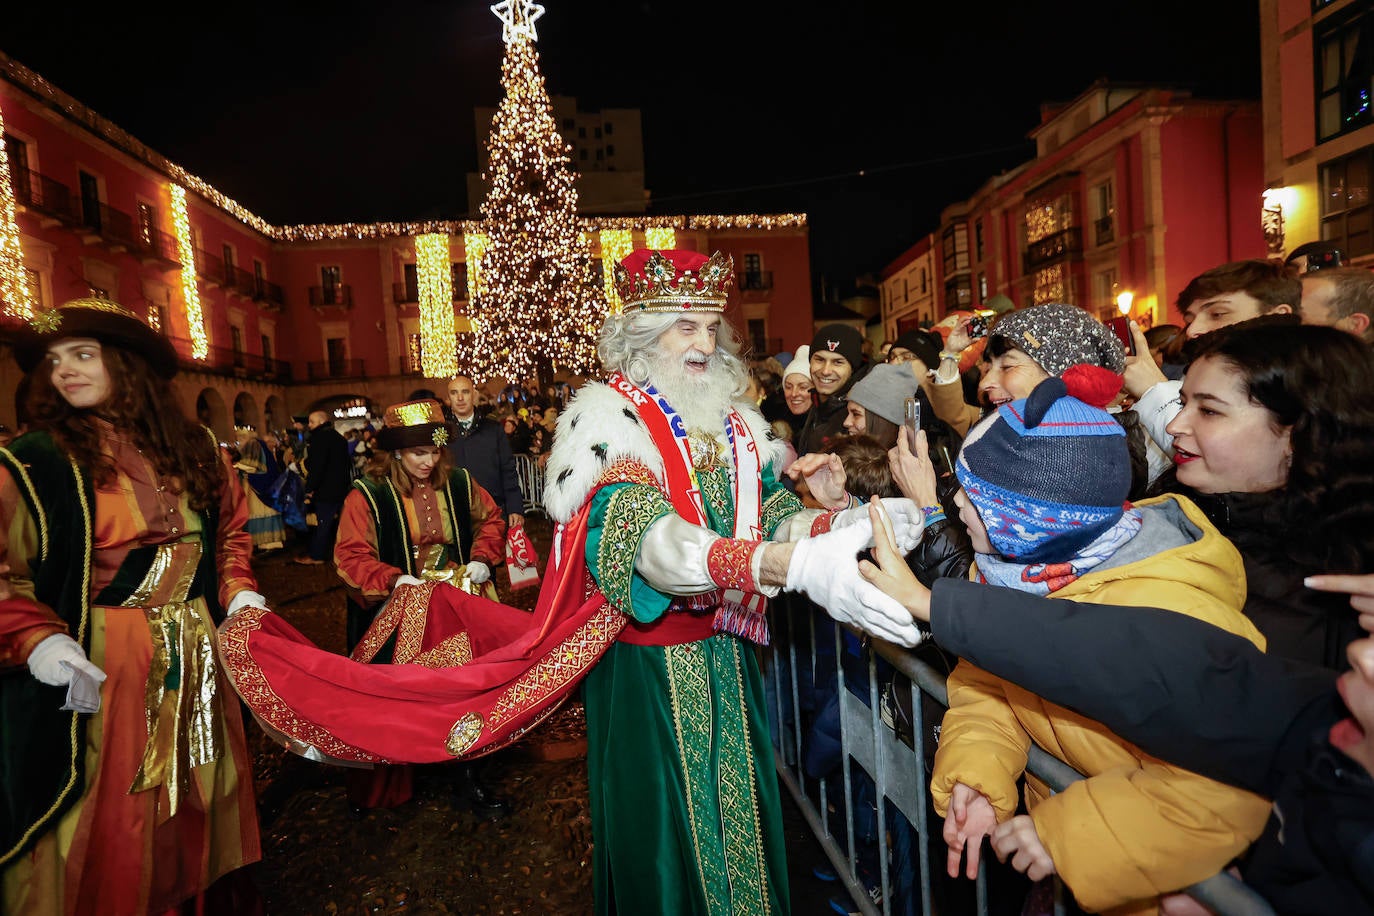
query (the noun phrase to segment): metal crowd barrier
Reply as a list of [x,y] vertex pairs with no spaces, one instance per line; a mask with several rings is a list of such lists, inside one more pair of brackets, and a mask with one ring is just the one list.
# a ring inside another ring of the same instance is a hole
[[524,514],[544,513],[542,500],[545,480],[544,470],[530,454],[519,453],[514,455],[519,486],[524,500]]
[[[946,676],[908,650],[875,639],[867,643],[874,651],[862,653],[867,671],[867,703],[845,686],[844,631],[837,625],[817,627],[817,616],[805,601],[775,601],[773,644],[764,666],[777,770],[854,904],[853,909],[868,916],[892,916],[894,899],[890,859],[888,807],[899,810],[915,834],[914,867],[919,905],[914,912],[933,915],[930,846],[935,843],[939,862],[945,861],[941,822],[928,810],[929,780],[925,755],[933,734],[922,713],[922,693],[947,709]],[[818,671],[817,638],[834,639],[836,688],[840,707],[840,762],[843,797],[834,810],[844,810],[843,832],[838,837],[832,825],[830,789],[825,778],[808,778],[802,765],[810,748],[801,700],[803,687],[815,682],[798,674]],[[1221,916],[1274,916],[1274,910],[1254,891],[1225,871],[1184,890]],[[856,845],[854,764],[858,766],[873,782],[880,901],[869,896],[870,878],[861,875]],[[884,698],[880,696],[878,666],[879,655],[912,683],[910,746],[883,717]],[[1027,770],[1057,792],[1084,776],[1032,744]],[[976,915],[988,916],[987,859],[993,854],[985,843],[974,892]],[[1064,890],[1055,877],[1055,915],[1062,916]],[[800,652],[795,634],[810,636]]]

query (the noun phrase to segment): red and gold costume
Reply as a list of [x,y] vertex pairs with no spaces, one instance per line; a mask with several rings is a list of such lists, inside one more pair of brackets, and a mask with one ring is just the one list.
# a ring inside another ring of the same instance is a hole
[[[0,662],[19,665],[43,638],[66,631],[83,645],[91,661],[106,672],[100,712],[89,716],[60,711],[64,688],[41,685],[25,671],[8,674],[1,690],[7,718],[19,700],[32,716],[20,729],[33,736],[24,756],[33,766],[5,790],[34,791],[46,769],[66,774],[53,800],[39,801],[36,818],[21,814],[6,824],[2,907],[5,913],[140,913],[164,910],[204,891],[214,880],[261,857],[251,769],[237,703],[216,662],[213,615],[239,590],[255,590],[246,504],[238,476],[224,459],[226,484],[214,509],[197,513],[130,440],[104,421],[94,420],[118,474],[108,485],[93,486],[90,474],[59,451],[45,432],[21,437],[0,458]],[[26,740],[6,727],[5,743]],[[55,588],[54,575],[70,584]],[[8,835],[17,822],[18,842]]]

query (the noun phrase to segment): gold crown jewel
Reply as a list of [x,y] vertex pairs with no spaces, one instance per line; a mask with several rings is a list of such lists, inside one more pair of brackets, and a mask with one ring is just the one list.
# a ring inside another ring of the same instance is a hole
[[625,310],[660,311],[724,311],[733,277],[733,257],[715,252],[698,270],[679,270],[668,258],[656,251],[646,259],[642,275],[631,276],[620,263],[615,263],[613,273],[617,292],[624,304]]

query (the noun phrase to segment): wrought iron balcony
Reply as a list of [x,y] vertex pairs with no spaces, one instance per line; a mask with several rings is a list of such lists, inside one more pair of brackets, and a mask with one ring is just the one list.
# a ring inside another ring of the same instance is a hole
[[773,287],[773,271],[751,271],[737,274],[738,287],[741,292],[754,291],[770,291]]
[[365,361],[361,359],[331,359],[322,361],[312,361],[307,364],[308,378],[312,381],[334,379],[357,379],[366,378]]
[[265,307],[283,311],[285,302],[283,290],[280,285],[264,279],[255,278],[253,298]]
[[147,261],[157,261],[171,268],[180,267],[178,243],[171,234],[146,226],[140,228],[139,233],[140,237],[139,246],[141,256]]
[[309,288],[309,302],[311,306],[331,306],[351,308],[352,304],[351,286],[346,284],[331,286],[313,286]]
[[198,248],[195,252],[195,266],[197,275],[212,284],[222,286],[225,282],[225,266],[222,258]]
[[81,221],[76,205],[76,197],[67,185],[27,168],[18,168],[11,171],[11,182],[17,205],[67,225],[73,225]]
[[1109,215],[1094,220],[1094,236],[1095,244],[1099,246],[1111,243],[1114,239],[1114,218]]
[[393,283],[393,299],[396,304],[418,303],[419,298],[417,285],[404,282]]
[[193,346],[191,341],[178,338],[170,338],[178,352],[180,365],[184,370],[285,384],[292,383],[293,375],[290,363],[228,348],[210,346],[205,360],[198,360],[189,356]]
[[226,263],[224,269],[225,284],[227,288],[246,297],[253,297],[257,291],[257,284],[256,277],[249,271]]
[[82,225],[97,235],[112,247],[142,251],[143,245],[142,237],[130,215],[102,203],[82,202]]
[[1081,228],[1071,227],[1028,244],[1023,260],[1025,271],[1028,273],[1040,267],[1071,256],[1081,255],[1082,251]]

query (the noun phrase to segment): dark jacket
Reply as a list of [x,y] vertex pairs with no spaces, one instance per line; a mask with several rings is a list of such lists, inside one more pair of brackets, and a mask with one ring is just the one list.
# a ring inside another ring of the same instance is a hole
[[864,370],[855,370],[848,381],[834,394],[820,399],[810,411],[795,444],[798,455],[822,452],[835,438],[844,435],[843,425],[847,415],[848,392],[856,381],[863,376]]
[[1335,690],[1334,671],[1263,653],[1247,640],[1190,617],[1161,609],[1082,604],[947,579],[932,588],[931,623],[935,639],[947,650],[1046,699],[1093,718],[1156,757],[1275,800],[1274,814],[1243,865],[1243,879],[1284,914],[1349,914],[1374,912],[1374,778],[1327,739],[1332,726],[1349,715]]
[[1267,639],[1267,652],[1341,671],[1348,667],[1344,648],[1363,633],[1345,595],[1310,590],[1303,585],[1303,576],[1328,571],[1316,568],[1305,569],[1287,557],[1284,548],[1288,539],[1301,535],[1278,514],[1278,503],[1272,494],[1202,494],[1176,486],[1199,506],[1218,529],[1237,547],[1244,561],[1248,593],[1243,611]]
[[348,442],[328,421],[311,430],[308,436],[304,463],[306,496],[316,502],[341,505],[346,497],[352,478],[352,461]]
[[449,446],[458,467],[465,468],[482,488],[487,491],[507,515],[524,513],[524,501],[509,440],[501,425],[485,417],[476,416],[470,429],[465,434],[459,424],[457,435],[450,441]]

